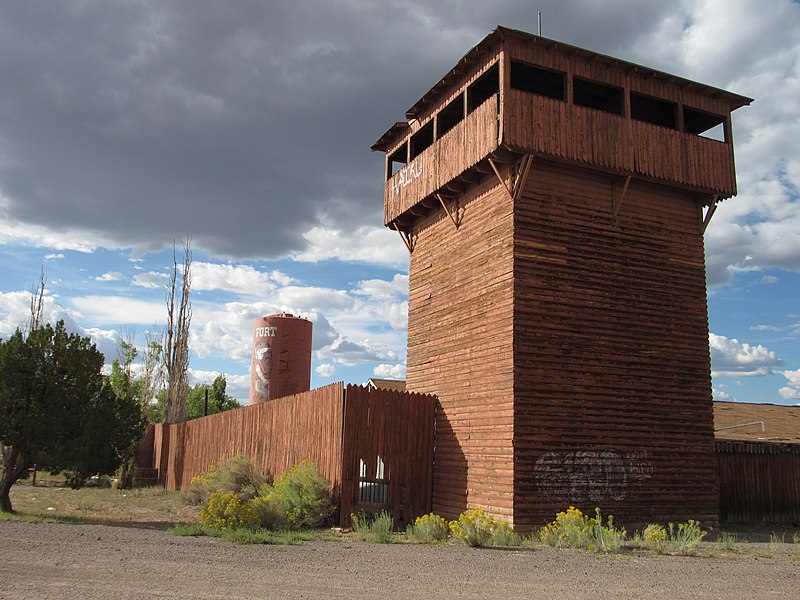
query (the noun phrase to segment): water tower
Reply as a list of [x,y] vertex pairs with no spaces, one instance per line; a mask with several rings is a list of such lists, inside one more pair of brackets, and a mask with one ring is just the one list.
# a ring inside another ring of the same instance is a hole
[[386,226],[399,232],[410,253],[407,389],[439,395],[432,509],[451,518],[468,508],[481,508],[512,521],[521,531],[536,527],[573,503],[591,511],[596,505],[630,523],[696,518],[710,524],[718,520],[703,235],[717,203],[736,194],[730,112],[751,102],[749,98],[534,35],[499,27],[471,50],[372,147],[386,153],[384,206]]
[[252,404],[310,390],[312,334],[312,321],[285,313],[261,317],[255,320],[253,328],[253,345],[250,381],[250,391],[249,402]]

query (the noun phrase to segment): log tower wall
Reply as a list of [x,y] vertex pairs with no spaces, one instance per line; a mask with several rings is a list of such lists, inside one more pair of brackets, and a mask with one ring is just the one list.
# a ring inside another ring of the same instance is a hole
[[730,114],[752,100],[630,63],[510,29],[498,28],[473,49],[372,146],[386,153],[385,224],[400,233],[410,252],[408,389],[438,395],[432,509],[452,518],[465,509],[483,508],[527,531],[572,504],[591,512],[597,506],[631,524],[693,518],[712,524],[718,520],[703,235],[718,203],[736,193]]

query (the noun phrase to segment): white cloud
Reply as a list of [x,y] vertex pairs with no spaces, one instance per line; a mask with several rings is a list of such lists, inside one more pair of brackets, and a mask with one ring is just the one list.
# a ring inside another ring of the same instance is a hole
[[779,389],[779,393],[782,398],[786,400],[800,400],[800,368],[792,371],[774,371],[787,379],[787,385]]
[[[193,386],[199,384],[210,385],[221,373],[218,371],[197,369],[189,368],[189,384]],[[227,382],[227,375],[226,380]]]
[[387,364],[383,363],[376,366],[373,370],[373,374],[377,377],[403,380],[406,376],[406,366],[402,364]]
[[100,352],[104,355],[105,361],[109,366],[118,357],[119,341],[120,337],[117,331],[113,330],[106,330],[98,328],[88,328],[82,330],[82,334],[88,336],[92,341]]
[[[191,267],[192,275],[192,290],[200,291],[207,290],[225,290],[243,295],[258,296],[265,296],[276,287],[271,280],[270,274],[261,272],[248,265],[219,264],[204,262],[194,262]],[[275,270],[278,280],[286,281],[288,278]]]
[[83,253],[91,253],[97,248],[97,243],[90,242],[91,237],[74,230],[66,232],[59,232],[46,226],[24,223],[12,217],[8,208],[8,202],[0,198],[0,245],[17,243],[38,248],[43,248],[55,250],[70,250]]
[[[14,291],[12,292],[0,292],[0,338],[5,338],[14,333],[17,328],[24,328],[30,321],[30,311],[31,291]],[[43,299],[43,306],[42,315],[44,322],[53,324],[63,319],[68,330],[81,333],[83,330],[77,324],[76,320],[79,316],[75,312],[61,305],[58,297],[46,290]]]
[[392,300],[399,297],[407,297],[409,277],[403,274],[396,274],[391,281],[376,279],[372,279],[359,282],[358,286],[352,292],[357,295],[368,296],[371,301],[385,301]]
[[281,286],[286,286],[299,282],[295,278],[291,277],[284,273],[278,270],[272,270],[269,275],[270,279],[276,283]]
[[115,281],[122,281],[126,279],[126,277],[123,273],[115,271],[107,272],[99,276],[95,277],[96,281],[104,282]]
[[62,253],[51,253],[45,255],[44,258],[47,261],[59,260],[63,259],[65,255]]
[[323,360],[331,360],[336,363],[351,367],[359,365],[396,359],[396,353],[376,346],[369,340],[363,340],[359,342],[355,342],[342,338],[340,338],[332,344],[317,351],[317,357]]
[[245,374],[225,374],[227,383],[226,388],[226,393],[234,397],[243,405],[247,405],[249,401],[249,396],[250,376]]
[[736,339],[709,333],[712,370],[712,377],[757,377],[769,375],[774,367],[783,365],[783,361],[772,351],[760,344],[754,346]]
[[315,368],[315,372],[321,376],[325,378],[330,378],[335,374],[336,370],[335,366],[330,364],[320,364]]
[[135,324],[150,325],[154,323],[164,323],[166,315],[166,311],[163,301],[151,301],[119,296],[93,295],[71,298],[70,303],[78,311],[83,322],[90,322],[96,324]]
[[236,399],[240,404],[247,405],[249,398],[249,390],[250,380],[249,375],[243,374],[230,374],[212,370],[207,370],[195,369],[189,368],[189,383],[193,386],[199,384],[210,385],[219,375],[224,375],[226,382],[226,393]]
[[390,324],[393,329],[404,331],[407,330],[408,324],[408,301],[397,303],[392,303],[389,305],[388,318]]
[[329,345],[339,338],[339,334],[323,314],[318,311],[303,312],[292,307],[280,306],[266,302],[247,303],[239,302],[231,302],[220,305],[201,302],[196,302],[193,306],[193,322],[190,333],[190,347],[199,357],[220,356],[230,360],[250,362],[251,356],[253,323],[257,318],[272,314],[287,312],[312,320],[312,349],[317,350]]
[[736,398],[730,394],[726,391],[716,387],[712,388],[713,401],[736,401]]
[[408,268],[408,253],[398,234],[384,227],[370,226],[363,226],[350,231],[344,231],[322,227],[313,227],[303,235],[309,247],[292,255],[293,259],[302,262],[317,262],[330,259],[386,265],[395,267]]
[[[797,198],[800,187],[800,158],[796,151],[796,141],[800,135],[800,122],[796,114],[796,100],[800,95],[800,6],[795,2],[774,2],[766,12],[757,0],[740,0],[734,10],[723,0],[686,4],[690,25],[682,39],[681,54],[687,74],[703,81],[755,98],[754,105],[736,111],[733,118],[736,143],[736,162],[739,196],[725,201],[719,207],[706,233],[708,282],[712,285],[727,282],[736,272],[759,270],[771,267],[800,271],[800,205]],[[737,36],[717,36],[720,31],[737,31]],[[764,283],[775,283],[767,276]]]
[[166,274],[149,271],[151,272],[136,274],[131,281],[132,285],[149,289],[156,289],[165,287],[166,284],[169,278]]
[[336,311],[349,310],[354,307],[355,301],[345,291],[319,287],[307,286],[288,286],[275,291],[269,298],[277,305],[291,307],[300,312],[316,310],[325,313]]

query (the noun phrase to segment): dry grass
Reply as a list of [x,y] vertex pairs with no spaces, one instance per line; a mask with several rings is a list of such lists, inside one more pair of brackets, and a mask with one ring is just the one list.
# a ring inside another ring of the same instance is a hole
[[175,523],[191,523],[197,520],[197,508],[187,505],[179,492],[170,492],[157,488],[140,488],[129,490],[119,490],[111,488],[84,488],[76,490],[60,486],[31,486],[29,481],[15,483],[11,491],[11,501],[19,519],[109,524],[126,524],[143,526],[166,527]]

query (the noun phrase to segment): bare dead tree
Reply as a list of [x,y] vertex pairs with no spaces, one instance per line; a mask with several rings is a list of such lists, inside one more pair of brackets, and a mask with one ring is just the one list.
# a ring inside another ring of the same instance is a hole
[[189,237],[183,243],[183,268],[179,268],[175,243],[173,246],[173,270],[170,277],[166,299],[167,311],[167,321],[163,351],[167,383],[167,393],[163,413],[163,422],[168,423],[184,422],[188,417],[188,367],[189,361],[188,338],[192,312],[189,298],[191,285],[191,243]]
[[145,348],[142,354],[142,371],[141,376],[142,386],[140,399],[143,407],[149,407],[161,390],[163,386],[163,364],[162,359],[164,336],[165,332],[154,330],[145,332],[144,336],[145,340]]
[[37,329],[43,325],[44,294],[46,282],[46,276],[42,267],[40,274],[39,282],[31,288],[30,309],[28,328],[29,333]]

